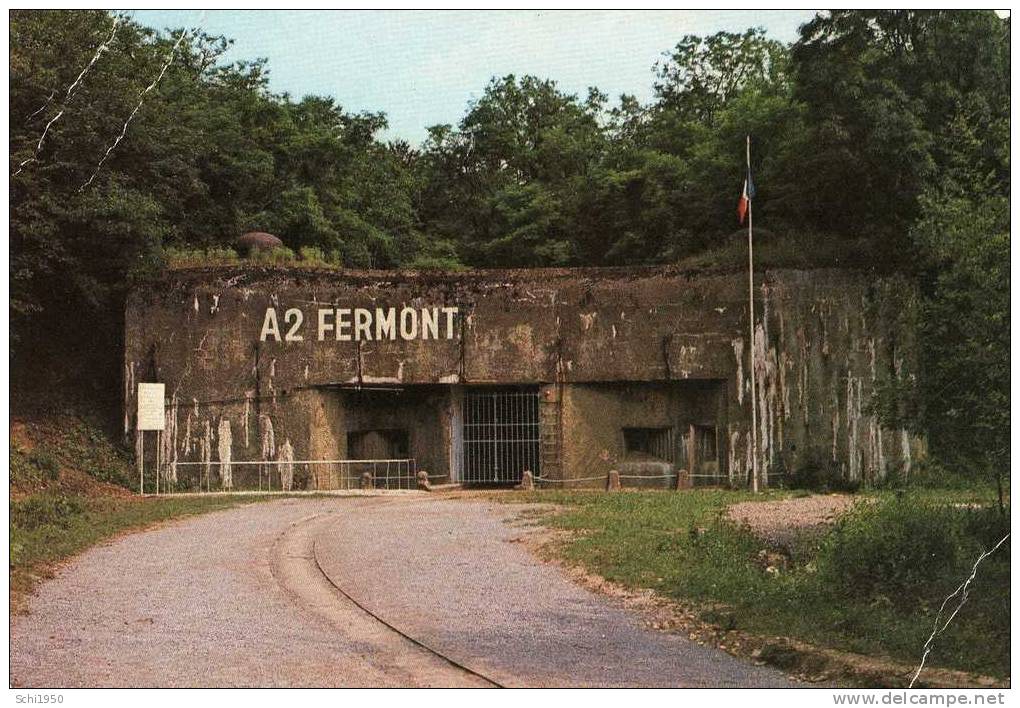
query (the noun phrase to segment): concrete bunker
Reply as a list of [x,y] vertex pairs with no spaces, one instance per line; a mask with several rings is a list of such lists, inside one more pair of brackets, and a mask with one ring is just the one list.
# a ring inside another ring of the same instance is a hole
[[[598,486],[615,469],[626,487],[746,486],[752,465],[751,406],[756,408],[762,483],[779,484],[804,464],[825,465],[846,480],[879,479],[894,470],[907,470],[924,446],[906,431],[883,427],[871,411],[870,396],[882,379],[914,375],[913,290],[901,280],[845,271],[766,271],[756,274],[756,336],[750,344],[745,273],[693,273],[670,267],[444,272],[335,271],[245,267],[171,271],[160,283],[129,295],[126,318],[124,430],[164,490],[268,489],[313,490],[361,486],[411,486],[422,469],[436,482],[513,485],[527,472],[545,485]],[[166,424],[157,442],[135,431],[137,383],[164,382]],[[759,384],[750,390],[752,366]]]

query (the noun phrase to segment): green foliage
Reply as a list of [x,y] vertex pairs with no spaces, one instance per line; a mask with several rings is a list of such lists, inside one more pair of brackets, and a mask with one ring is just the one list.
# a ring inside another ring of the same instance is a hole
[[294,265],[304,267],[343,267],[343,257],[338,250],[327,251],[315,246],[301,246],[296,255],[292,249],[284,247],[269,249],[258,249],[246,259],[242,259],[233,248],[221,247],[198,248],[196,249],[169,247],[165,249],[164,256],[167,266],[171,268],[190,268],[211,266],[238,265],[245,263],[277,265]]
[[983,484],[987,490],[989,480],[978,477],[972,474],[968,475],[947,467],[936,458],[931,456],[915,464],[908,477],[901,475],[892,478],[890,486],[908,487],[915,490],[920,489],[955,489],[960,490],[980,488]]
[[10,522],[12,526],[20,530],[31,531],[46,525],[53,525],[63,528],[68,528],[71,517],[84,513],[85,507],[82,498],[66,495],[39,494],[22,500],[11,500],[10,505]]
[[661,106],[675,111],[685,119],[711,124],[723,108],[737,95],[749,90],[768,91],[786,83],[788,60],[787,48],[779,42],[767,38],[763,29],[753,28],[741,34],[722,32],[706,37],[686,34],[655,68],[656,80],[654,87]]
[[[705,491],[677,494],[658,492],[593,493],[589,492],[544,492],[522,495],[514,500],[559,505],[560,511],[543,515],[544,523],[574,532],[554,549],[557,555],[625,586],[651,589],[696,605],[705,619],[728,629],[800,638],[818,645],[865,653],[891,656],[913,664],[921,652],[943,599],[963,582],[980,552],[991,548],[1009,530],[1009,519],[990,506],[987,492],[980,505],[950,504],[955,498],[972,499],[939,489],[935,495],[911,492],[899,498],[885,494],[863,502],[819,540],[814,540],[768,572],[760,551],[779,552],[722,517],[727,505],[755,498],[746,492]],[[1001,676],[1009,676],[1009,614],[1009,544],[982,562],[967,604],[946,633],[940,637],[929,664]],[[765,500],[782,497],[773,491]]]
[[[1000,186],[1008,186],[1008,153],[1001,149],[1009,116],[1009,23],[990,12],[917,11],[834,11],[805,25],[793,50],[794,97],[804,105],[806,119],[805,148],[792,175],[795,188],[805,200],[804,209],[814,218],[826,218],[845,233],[881,235],[892,256],[909,254],[907,231],[920,212],[919,198],[926,183],[962,162],[991,175]],[[952,136],[961,120],[973,129],[971,142]]]
[[[977,556],[1009,531],[1008,521],[993,508],[955,508],[945,504],[924,503],[904,495],[875,504],[861,504],[841,520],[823,544],[818,561],[819,579],[845,596],[883,602],[915,604],[921,599],[931,601],[952,591],[955,580],[966,575]],[[993,528],[998,536],[991,540],[989,532]]]
[[922,312],[922,337],[933,345],[923,350],[921,392],[925,405],[923,425],[931,434],[934,453],[954,466],[976,466],[978,472],[992,478],[1008,477],[1010,442],[1010,225],[1008,197],[995,195],[950,196],[943,193],[924,198],[925,213],[912,232],[921,252],[927,255],[929,268],[923,280],[927,295]]
[[238,263],[240,259],[236,251],[230,248],[213,247],[209,248],[186,248],[168,247],[164,250],[163,257],[167,266],[171,268],[187,268],[220,265],[230,265]]
[[298,256],[303,266],[334,266],[338,267],[343,265],[342,257],[338,251],[333,251],[326,253],[322,249],[317,247],[304,246],[299,249]]
[[47,479],[54,480],[58,479],[60,468],[60,464],[54,455],[45,450],[33,449],[27,456],[28,462],[42,472]]
[[295,253],[290,249],[286,247],[279,247],[270,249],[258,249],[250,256],[250,260],[258,264],[280,265],[295,263],[297,259]]
[[34,488],[42,485],[47,476],[40,468],[31,461],[25,452],[12,446],[9,457],[11,485]]
[[[82,484],[87,484],[87,478],[128,488],[137,482],[132,459],[125,450],[112,444],[99,427],[84,419],[65,416],[47,422],[26,424],[35,443],[28,452],[13,443],[10,454],[11,478],[11,491],[19,496],[44,489],[55,494],[67,493],[80,493]],[[70,471],[72,475],[60,475],[61,470]]]

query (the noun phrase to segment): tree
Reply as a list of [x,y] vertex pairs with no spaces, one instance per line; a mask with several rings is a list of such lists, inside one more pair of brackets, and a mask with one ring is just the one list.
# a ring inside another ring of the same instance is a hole
[[928,433],[934,455],[959,470],[970,470],[997,481],[1002,505],[1002,480],[1008,476],[1010,457],[1010,274],[1009,199],[1001,195],[966,195],[931,192],[921,199],[924,214],[911,232],[926,260],[921,336],[923,342],[920,393],[924,403],[922,424]]
[[606,142],[598,118],[606,98],[593,90],[583,102],[577,96],[561,92],[552,81],[510,75],[490,82],[481,98],[471,105],[456,129],[448,125],[431,127],[419,161],[420,179],[425,185],[420,215],[426,232],[436,241],[456,243],[464,261],[477,265],[564,265],[577,261],[569,227],[574,220],[569,210],[579,182],[596,166]]
[[[156,272],[162,264],[164,246],[203,247],[226,246],[248,228],[275,230],[293,247],[310,246],[337,253],[349,265],[393,267],[412,261],[427,249],[417,226],[413,193],[415,183],[404,152],[376,139],[386,123],[382,113],[349,113],[329,98],[307,97],[300,101],[268,92],[265,61],[222,63],[229,40],[182,29],[160,34],[104,12],[12,12],[11,21],[10,171],[12,363],[18,366],[50,366],[80,383],[82,376],[109,391],[110,372],[119,370],[117,347],[123,296],[128,283]],[[53,366],[52,357],[79,362],[79,367]]]
[[909,11],[840,11],[817,17],[802,28],[800,39],[793,48],[794,95],[806,107],[806,148],[795,176],[796,189],[805,199],[805,214],[816,223],[827,223],[844,235],[870,235],[874,244],[885,249],[877,258],[902,258],[911,251],[907,236],[911,223],[919,217],[919,199],[926,184],[947,167],[946,128],[961,111],[979,120],[975,126],[984,139],[967,158],[1006,181],[1008,171],[999,146],[1008,117],[1008,24],[991,12]]
[[767,38],[764,29],[752,28],[741,34],[726,32],[720,32],[710,36],[685,35],[655,68],[656,81],[654,87],[659,106],[674,113],[684,122],[692,121],[711,125],[720,109],[739,94],[752,90],[762,93],[769,93],[785,85],[788,60],[787,48],[781,43]]

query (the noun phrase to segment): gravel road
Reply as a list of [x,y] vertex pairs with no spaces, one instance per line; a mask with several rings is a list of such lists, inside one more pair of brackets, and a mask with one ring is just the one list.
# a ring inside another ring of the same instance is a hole
[[573,585],[557,567],[536,561],[517,540],[528,530],[509,521],[515,508],[477,499],[422,496],[281,500],[212,513],[121,538],[90,550],[67,565],[30,600],[29,614],[11,619],[11,677],[15,686],[476,686],[493,685],[788,686],[783,675],[676,636],[643,628],[639,618],[605,598]]

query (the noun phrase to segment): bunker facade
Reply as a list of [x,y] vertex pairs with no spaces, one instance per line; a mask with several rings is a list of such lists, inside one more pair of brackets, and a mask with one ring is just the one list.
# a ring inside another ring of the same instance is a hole
[[[748,485],[752,466],[752,405],[758,427],[757,450],[761,482],[772,486],[800,470],[821,469],[848,481],[874,480],[912,465],[923,445],[905,430],[883,427],[871,409],[872,394],[883,381],[913,376],[915,299],[908,281],[840,270],[772,270],[755,273],[755,337],[750,338],[747,273],[694,273],[669,267],[428,272],[337,271],[247,267],[180,270],[128,296],[124,372],[124,431],[150,470],[147,483],[178,490],[256,488],[323,489],[368,482],[388,486],[425,469],[433,482],[517,483],[525,470],[549,485],[596,486],[615,469],[629,486]],[[165,383],[165,427],[155,438],[136,432],[137,386],[144,381]]]

